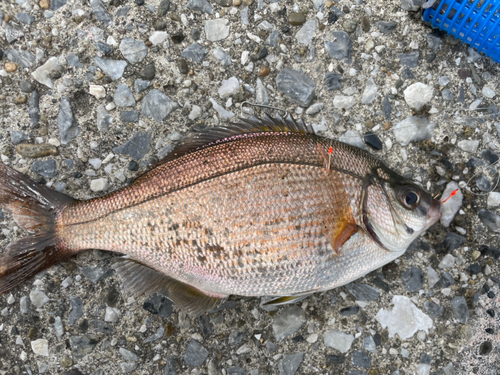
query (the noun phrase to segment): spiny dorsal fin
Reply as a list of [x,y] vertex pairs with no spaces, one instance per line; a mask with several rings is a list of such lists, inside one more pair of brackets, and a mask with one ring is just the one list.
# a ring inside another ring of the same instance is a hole
[[233,139],[238,139],[240,135],[255,133],[279,132],[308,134],[314,134],[313,128],[309,125],[304,123],[302,119],[296,120],[289,114],[284,118],[278,115],[274,118],[265,113],[264,117],[260,118],[253,116],[247,119],[240,118],[236,123],[232,123],[225,127],[218,127],[199,129],[194,128],[173,151],[160,161],[161,164],[177,158],[191,152],[220,143],[231,141]]
[[164,295],[170,299],[182,310],[194,317],[201,315],[203,313],[216,307],[228,297],[223,295],[217,296],[210,296],[191,286],[176,280],[139,262],[133,260],[120,258],[112,265],[121,279],[125,290],[131,292],[136,295],[150,295],[157,293]]

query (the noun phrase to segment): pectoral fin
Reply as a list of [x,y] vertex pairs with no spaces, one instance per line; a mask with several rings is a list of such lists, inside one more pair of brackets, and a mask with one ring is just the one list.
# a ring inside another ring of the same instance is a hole
[[137,295],[158,293],[164,295],[170,299],[182,310],[186,312],[191,316],[195,317],[200,315],[206,311],[215,308],[224,300],[229,296],[223,295],[209,295],[194,287],[176,280],[139,262],[128,259],[119,259],[113,266],[123,283],[125,289]]

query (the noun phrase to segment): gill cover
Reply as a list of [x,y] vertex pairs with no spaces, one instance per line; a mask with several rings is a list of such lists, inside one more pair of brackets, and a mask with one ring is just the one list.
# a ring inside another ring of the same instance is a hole
[[378,168],[365,179],[362,196],[362,221],[366,232],[383,248],[389,251],[396,252],[405,251],[411,242],[432,225],[440,218],[440,203],[432,198],[433,197],[415,184],[387,169]]

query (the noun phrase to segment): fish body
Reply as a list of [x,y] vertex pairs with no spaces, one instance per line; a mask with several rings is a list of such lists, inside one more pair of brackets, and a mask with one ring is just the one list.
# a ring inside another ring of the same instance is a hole
[[[303,123],[288,119],[248,119],[235,126],[192,134],[186,141],[160,164],[127,187],[102,197],[80,202],[51,194],[52,216],[39,226],[39,234],[58,257],[45,263],[54,263],[85,249],[99,249],[124,253],[129,257],[114,266],[127,288],[136,293],[163,292],[191,314],[196,315],[212,307],[231,294],[250,296],[295,297],[344,285],[400,256],[414,239],[439,219],[439,203],[415,185],[405,180],[368,153],[355,147],[317,136]],[[22,250],[15,243],[0,262],[0,293],[20,283],[14,279],[15,254]],[[0,188],[0,202],[11,211],[20,224],[29,216],[22,212],[26,196],[18,195],[16,204],[8,203],[6,197],[11,192],[4,183]],[[31,241],[35,248],[30,252],[40,256],[48,251]],[[36,184],[20,177],[9,170],[10,174],[27,184]],[[42,187],[41,195],[47,194],[47,188]],[[29,230],[32,223],[28,221],[24,227]]]

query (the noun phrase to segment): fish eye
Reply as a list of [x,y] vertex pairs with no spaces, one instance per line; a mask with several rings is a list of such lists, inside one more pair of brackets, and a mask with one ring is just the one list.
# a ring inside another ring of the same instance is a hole
[[402,204],[406,207],[410,209],[412,209],[416,208],[419,204],[420,200],[420,195],[419,193],[416,189],[408,187],[404,189],[403,189],[400,195],[400,200]]

